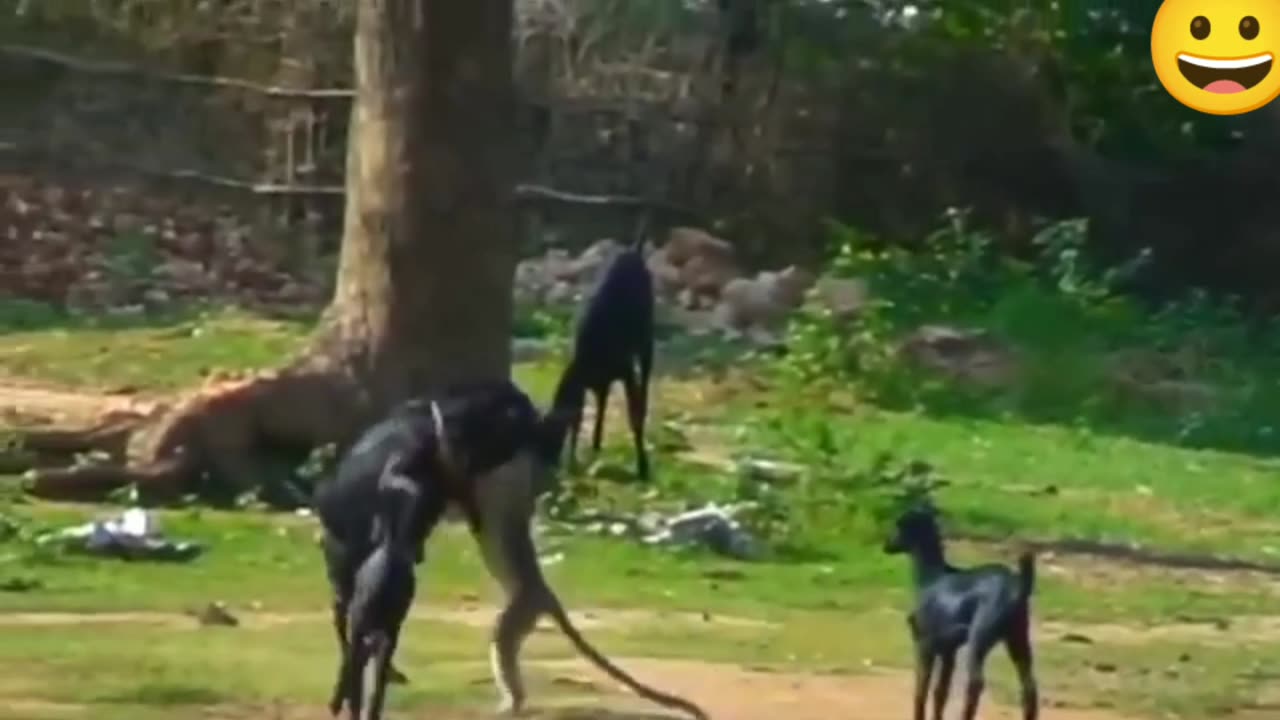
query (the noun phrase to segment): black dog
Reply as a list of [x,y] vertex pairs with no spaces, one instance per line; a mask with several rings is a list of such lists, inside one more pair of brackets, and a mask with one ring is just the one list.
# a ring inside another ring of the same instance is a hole
[[[344,458],[334,483],[340,487],[325,494],[318,503],[325,526],[326,561],[335,592],[334,619],[344,659],[350,657],[335,693],[334,708],[362,689],[347,680],[361,663],[367,637],[378,637],[386,666],[382,678],[394,673],[389,656],[394,649],[392,628],[407,609],[414,563],[421,561],[424,545],[449,505],[461,507],[491,576],[503,586],[508,602],[495,621],[489,652],[494,680],[502,696],[500,711],[518,713],[526,699],[519,667],[519,650],[540,616],[549,615],[587,660],[647,699],[705,720],[706,714],[693,703],[639,682],[590,645],[574,627],[565,609],[541,572],[531,532],[539,474],[554,465],[565,432],[561,417],[554,412],[540,419],[525,395],[508,384],[503,387],[478,388],[440,400],[406,404],[369,431]],[[381,487],[394,484],[415,486],[417,498],[403,510],[402,540],[390,548],[386,565],[371,562],[381,551],[372,547]],[[373,703],[380,708],[380,694]]]
[[966,666],[969,676],[962,720],[973,720],[984,685],[983,665],[994,644],[1002,640],[1018,672],[1022,690],[1023,720],[1036,720],[1038,713],[1038,692],[1034,675],[1030,630],[1030,601],[1035,579],[1034,557],[1028,552],[1020,556],[1016,574],[1004,566],[991,564],[967,569],[955,568],[947,563],[933,508],[925,506],[906,511],[898,520],[895,534],[885,543],[885,553],[907,553],[912,555],[916,601],[908,620],[916,650],[917,679],[914,700],[914,720],[925,720],[925,706],[935,663],[941,661],[934,697],[934,720],[942,720],[951,683],[957,649],[967,644]]
[[385,473],[379,480],[379,507],[374,532],[379,539],[376,547],[360,566],[354,578],[354,590],[349,609],[346,651],[341,658],[330,706],[331,714],[337,716],[344,702],[348,705],[351,720],[362,720],[361,712],[364,695],[364,671],[370,660],[374,662],[373,691],[369,711],[369,720],[380,720],[392,658],[398,644],[400,630],[412,604],[415,591],[415,541],[410,532],[411,517],[421,495],[420,487],[406,478]]
[[619,254],[607,269],[595,291],[589,299],[577,327],[572,357],[559,382],[553,401],[555,412],[568,414],[569,465],[576,463],[577,438],[587,390],[595,394],[597,407],[592,444],[593,450],[599,452],[609,390],[614,380],[623,383],[637,459],[637,474],[644,480],[649,480],[649,466],[644,444],[644,427],[647,415],[649,383],[654,353],[654,297],[652,277],[639,247],[631,247]]
[[[357,570],[374,549],[373,525],[378,512],[379,479],[385,472],[409,478],[424,489],[408,517],[407,536],[414,541],[414,561],[422,562],[426,537],[442,516],[450,502],[456,502],[474,523],[476,511],[468,493],[460,495],[453,490],[466,480],[508,463],[520,450],[531,447],[540,458],[558,453],[558,444],[546,435],[551,432],[526,394],[508,380],[454,386],[435,399],[415,398],[393,409],[385,419],[369,428],[343,456],[333,479],[317,488],[314,504],[323,528],[323,544],[327,573],[334,594],[333,620],[342,653],[346,654],[346,621]],[[393,680],[403,683],[404,675],[392,667]]]

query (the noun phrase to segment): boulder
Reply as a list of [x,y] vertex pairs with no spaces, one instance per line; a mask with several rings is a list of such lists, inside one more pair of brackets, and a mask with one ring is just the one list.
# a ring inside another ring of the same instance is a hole
[[925,325],[908,334],[897,346],[898,357],[911,365],[959,381],[981,386],[1006,386],[1015,381],[1020,371],[1018,359],[1013,349],[1002,343],[985,330],[962,328],[940,325]]

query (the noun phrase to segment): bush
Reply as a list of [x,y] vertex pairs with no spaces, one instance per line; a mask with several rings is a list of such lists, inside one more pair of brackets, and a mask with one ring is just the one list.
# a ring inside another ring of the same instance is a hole
[[[856,321],[841,320],[810,306],[789,327],[790,353],[771,367],[778,379],[801,387],[828,380],[855,388],[861,398],[891,409],[1008,417],[1125,432],[1153,440],[1240,450],[1280,450],[1273,433],[1274,409],[1280,406],[1276,353],[1280,333],[1275,323],[1250,323],[1230,298],[1214,298],[1198,290],[1159,308],[1148,308],[1119,290],[1148,267],[1148,250],[1113,268],[1096,268],[1087,261],[1088,225],[1080,218],[1045,224],[1034,239],[1035,255],[1025,261],[997,253],[992,236],[970,225],[967,212],[950,210],[941,227],[912,250],[890,246],[855,229],[832,223],[831,230],[836,253],[831,272],[840,277],[859,277],[868,283],[874,300]],[[980,388],[947,381],[902,366],[894,357],[897,340],[923,323],[941,323],[986,330],[1016,352],[1022,372],[1007,386]]]

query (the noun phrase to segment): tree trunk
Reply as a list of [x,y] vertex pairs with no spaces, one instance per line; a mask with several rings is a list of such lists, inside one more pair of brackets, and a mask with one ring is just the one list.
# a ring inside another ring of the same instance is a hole
[[356,91],[348,147],[344,233],[335,293],[306,350],[281,372],[206,389],[135,432],[129,444],[130,468],[88,467],[37,473],[36,494],[67,497],[87,483],[95,492],[131,482],[162,496],[189,489],[204,472],[244,490],[255,483],[253,458],[273,449],[303,450],[330,443],[344,444],[396,400],[452,382],[509,375],[513,276],[517,257],[513,197],[512,0],[359,0],[354,48]]
[[344,238],[334,299],[323,320],[314,350],[351,366],[381,401],[425,390],[439,382],[503,376],[508,372],[513,273],[517,257],[511,195],[513,103],[510,0],[431,2],[427,0],[364,0],[359,6],[355,44],[356,97],[348,155]]

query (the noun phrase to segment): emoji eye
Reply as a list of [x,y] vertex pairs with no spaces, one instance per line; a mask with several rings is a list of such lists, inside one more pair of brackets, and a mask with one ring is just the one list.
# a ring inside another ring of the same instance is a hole
[[1197,16],[1191,21],[1190,32],[1195,39],[1202,40],[1208,37],[1211,30],[1210,21],[1205,16]]
[[1239,28],[1239,32],[1242,38],[1249,40],[1255,39],[1258,35],[1260,30],[1258,22],[1256,18],[1252,16],[1246,16],[1240,20]]

